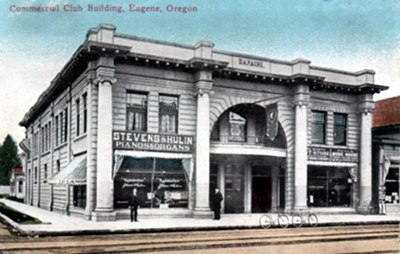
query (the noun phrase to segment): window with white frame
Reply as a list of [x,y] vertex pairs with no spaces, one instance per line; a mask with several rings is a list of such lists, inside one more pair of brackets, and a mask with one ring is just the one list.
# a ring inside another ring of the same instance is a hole
[[159,129],[160,133],[178,133],[178,117],[179,105],[179,101],[177,96],[164,95],[160,95],[159,98]]

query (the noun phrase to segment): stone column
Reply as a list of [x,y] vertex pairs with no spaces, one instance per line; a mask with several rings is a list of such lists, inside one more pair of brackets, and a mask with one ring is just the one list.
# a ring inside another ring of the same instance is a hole
[[295,210],[307,208],[307,107],[309,99],[309,91],[308,86],[300,85],[295,88],[296,89],[295,98],[295,138],[294,173],[294,195],[294,208]]
[[210,120],[209,111],[210,113],[209,97],[211,93],[212,86],[211,73],[207,71],[199,71],[197,74],[196,91],[197,89],[197,111],[196,134],[196,184],[195,207],[194,212],[196,216],[209,215],[210,213],[209,201],[210,169]]
[[98,82],[98,116],[97,143],[97,162],[96,185],[96,204],[95,213],[93,214],[96,221],[107,220],[115,220],[115,215],[113,212],[113,188],[112,167],[113,161],[112,138],[112,85],[116,80],[112,78],[101,78],[97,80]]
[[372,146],[372,135],[371,131],[372,127],[372,116],[373,106],[372,95],[366,95],[360,105],[360,120],[361,124],[360,129],[360,149],[359,184],[360,188],[359,189],[359,202],[357,210],[362,213],[368,213],[368,207],[372,199],[372,156],[371,152]]

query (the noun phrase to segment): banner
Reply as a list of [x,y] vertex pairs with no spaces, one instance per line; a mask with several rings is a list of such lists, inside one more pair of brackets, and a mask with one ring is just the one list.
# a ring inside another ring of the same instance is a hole
[[266,106],[266,136],[272,141],[274,140],[278,133],[278,110],[277,103],[275,103]]

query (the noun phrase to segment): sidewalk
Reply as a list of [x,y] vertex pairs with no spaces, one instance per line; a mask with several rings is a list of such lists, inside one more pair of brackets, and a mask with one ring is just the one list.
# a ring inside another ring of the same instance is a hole
[[[1,202],[14,209],[39,219],[43,222],[43,224],[33,225],[21,225],[14,222],[1,214],[0,215],[23,235],[37,235],[41,236],[52,235],[89,234],[112,233],[141,232],[172,231],[183,230],[195,230],[241,228],[258,228],[260,214],[224,214],[219,221],[208,218],[169,218],[145,217],[141,218],[139,213],[139,222],[131,222],[128,220],[120,220],[109,222],[103,222],[89,221],[76,217],[64,215],[5,199],[0,199]],[[356,224],[398,223],[400,223],[400,216],[396,215],[369,215],[347,214],[340,215],[322,214],[318,214],[319,225]]]

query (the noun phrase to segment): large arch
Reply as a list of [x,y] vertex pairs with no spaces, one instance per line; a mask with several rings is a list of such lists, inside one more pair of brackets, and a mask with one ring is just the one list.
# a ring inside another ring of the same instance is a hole
[[252,97],[227,94],[217,97],[213,97],[210,103],[210,127],[209,125],[210,137],[215,124],[224,112],[230,108],[242,104],[255,104],[264,108],[267,104],[278,103],[278,119],[279,125],[282,129],[286,138],[286,158],[284,167],[285,169],[285,180],[286,184],[285,195],[285,210],[289,211],[293,208],[294,202],[294,154],[295,132],[295,118],[292,101],[290,101],[290,97],[280,97],[276,99],[272,99],[277,95],[271,95],[267,103],[268,98]]

